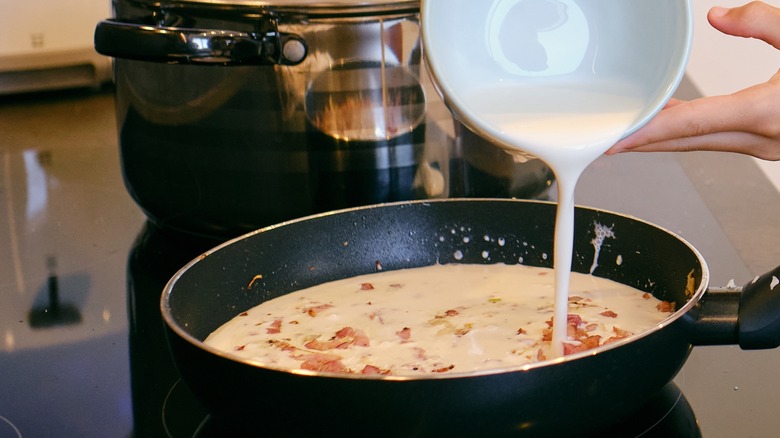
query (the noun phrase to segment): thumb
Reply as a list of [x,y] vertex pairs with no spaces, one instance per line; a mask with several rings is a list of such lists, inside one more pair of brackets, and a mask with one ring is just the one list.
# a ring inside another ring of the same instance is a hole
[[780,50],[780,9],[761,2],[755,1],[742,6],[733,8],[714,7],[710,10],[707,18],[712,26],[722,32],[729,35],[762,40]]

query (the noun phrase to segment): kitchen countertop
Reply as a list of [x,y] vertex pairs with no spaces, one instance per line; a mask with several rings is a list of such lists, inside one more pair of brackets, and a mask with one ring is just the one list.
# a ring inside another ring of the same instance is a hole
[[[141,418],[151,417],[159,422],[160,413],[138,401],[138,334],[143,331],[143,306],[155,306],[157,295],[139,298],[137,269],[161,260],[136,257],[148,233],[144,215],[127,194],[121,179],[111,88],[4,97],[0,101],[0,260],[0,347],[0,437],[26,436],[129,436],[139,434]],[[680,154],[626,154],[598,159],[582,176],[576,203],[620,212],[641,218],[681,235],[699,249],[709,263],[712,286],[725,286],[731,279],[741,285],[780,263],[780,195],[751,158],[732,154],[699,152]],[[676,381],[695,410],[704,438],[773,437],[780,428],[780,418],[773,412],[780,403],[780,380],[773,371],[780,369],[780,350],[747,352],[733,346],[696,347]],[[60,319],[51,321],[52,300],[59,302]],[[697,92],[684,83],[680,97]],[[159,327],[142,339],[152,341]]]

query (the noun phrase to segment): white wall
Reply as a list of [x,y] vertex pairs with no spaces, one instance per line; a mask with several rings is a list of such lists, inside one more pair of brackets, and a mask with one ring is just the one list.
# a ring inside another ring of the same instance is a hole
[[0,0],[0,56],[27,55],[35,53],[48,53],[87,48],[91,49],[93,45],[95,25],[101,20],[111,16],[111,2],[107,0],[28,0],[18,1]]
[[[733,7],[745,4],[749,0],[693,0],[695,20],[694,40],[687,75],[705,96],[727,94],[767,80],[780,69],[780,51],[761,41],[733,37],[722,34],[710,26],[706,19],[707,11],[713,6]],[[780,162],[769,162],[756,160],[776,187],[780,190]],[[766,0],[765,3],[780,7],[780,0]]]

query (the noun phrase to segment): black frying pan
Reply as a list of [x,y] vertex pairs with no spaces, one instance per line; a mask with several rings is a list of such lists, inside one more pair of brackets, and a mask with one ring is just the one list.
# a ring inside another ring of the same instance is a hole
[[353,434],[363,436],[497,436],[521,434],[536,436],[586,435],[592,433],[642,405],[671,381],[684,363],[693,345],[739,344],[746,348],[775,348],[780,337],[780,312],[765,311],[780,308],[770,290],[780,269],[750,283],[744,290],[707,290],[708,274],[705,262],[691,245],[667,231],[633,218],[594,209],[577,208],[573,270],[587,273],[594,261],[594,222],[611,227],[615,234],[602,245],[595,274],[650,292],[659,299],[677,302],[677,310],[662,327],[588,352],[568,356],[562,361],[542,362],[527,369],[504,369],[476,375],[451,373],[422,378],[377,377],[373,378],[306,372],[286,372],[249,364],[204,346],[201,341],[212,331],[242,311],[274,297],[323,282],[367,273],[444,263],[502,263],[552,267],[555,203],[509,200],[437,200],[364,207],[310,217],[270,227],[223,244],[188,264],[166,286],[161,302],[172,352],[185,382],[216,418],[256,428],[259,436],[320,436]]

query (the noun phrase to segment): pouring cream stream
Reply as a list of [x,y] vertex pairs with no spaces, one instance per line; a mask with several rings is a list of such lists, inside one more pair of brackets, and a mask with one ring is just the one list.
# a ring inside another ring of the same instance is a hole
[[[643,100],[626,85],[618,94],[606,87],[602,90],[583,91],[568,83],[527,86],[508,83],[496,85],[477,86],[463,94],[463,103],[482,121],[483,129],[490,129],[494,137],[517,149],[519,153],[528,152],[545,161],[556,175],[558,186],[558,204],[556,220],[554,254],[556,305],[553,329],[553,353],[563,357],[563,342],[566,338],[566,326],[568,310],[568,295],[574,238],[574,197],[576,184],[583,171],[621,137],[641,113]],[[554,108],[540,112],[551,99],[561,107],[558,111]]]

